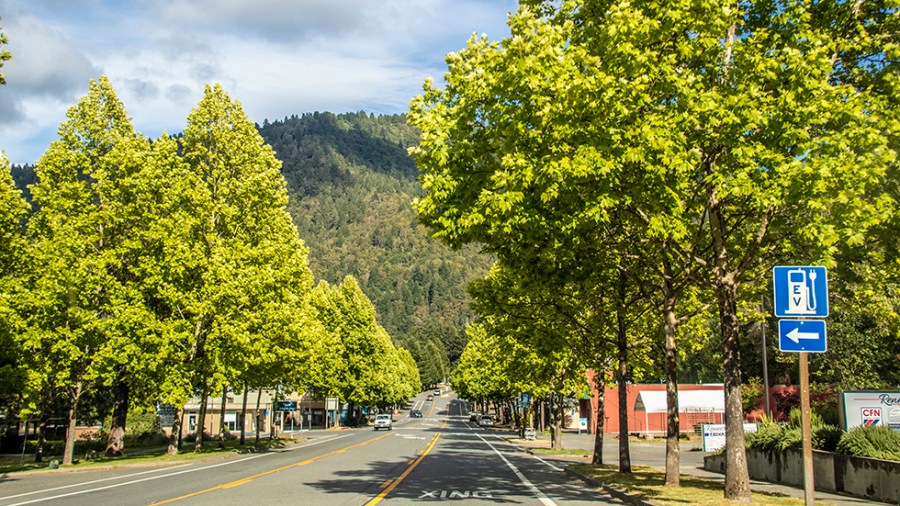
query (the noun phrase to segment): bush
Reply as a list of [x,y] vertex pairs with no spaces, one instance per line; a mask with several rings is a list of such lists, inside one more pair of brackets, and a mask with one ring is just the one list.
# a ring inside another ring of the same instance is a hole
[[745,446],[748,448],[754,448],[762,450],[771,451],[777,450],[786,430],[786,425],[775,423],[764,423],[759,426],[757,431],[745,434]]
[[848,455],[881,459],[885,460],[900,461],[900,433],[885,426],[856,427],[845,434],[840,440],[836,448],[836,452]]
[[838,444],[840,440],[845,433],[842,428],[832,425],[821,425],[823,426],[814,427],[812,431],[812,447],[818,450],[830,452],[835,452]]
[[[745,439],[745,447],[781,452],[789,448],[802,448],[802,436],[800,416],[800,411],[796,409],[790,412],[789,416],[790,420],[789,424],[769,423],[762,423],[757,432],[746,434]],[[833,452],[843,434],[841,429],[832,425],[824,424],[821,417],[812,412],[811,420],[812,432],[811,437],[813,449]]]

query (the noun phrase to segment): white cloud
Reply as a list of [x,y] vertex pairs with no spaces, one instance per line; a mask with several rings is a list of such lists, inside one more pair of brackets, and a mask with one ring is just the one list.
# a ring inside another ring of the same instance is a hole
[[107,74],[138,129],[152,138],[164,130],[180,132],[191,109],[200,100],[205,83],[217,82],[243,104],[249,116],[258,122],[314,111],[342,112],[362,110],[379,113],[405,112],[410,99],[419,92],[425,76],[442,77],[445,53],[461,49],[473,32],[486,32],[494,40],[507,35],[506,14],[516,8],[515,0],[255,0],[143,0],[135,3],[109,0],[0,0],[0,25],[9,36],[14,59],[3,66],[9,85],[0,88],[0,145],[15,164],[34,160],[46,148],[65,112],[87,89],[88,79]]

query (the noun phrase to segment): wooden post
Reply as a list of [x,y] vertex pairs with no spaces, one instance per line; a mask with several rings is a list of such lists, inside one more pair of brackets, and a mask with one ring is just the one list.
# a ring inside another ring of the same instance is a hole
[[809,386],[808,367],[808,352],[800,352],[800,376],[801,398],[801,423],[804,478],[804,493],[806,506],[813,506],[814,502],[814,474],[813,457],[811,437],[811,419]]

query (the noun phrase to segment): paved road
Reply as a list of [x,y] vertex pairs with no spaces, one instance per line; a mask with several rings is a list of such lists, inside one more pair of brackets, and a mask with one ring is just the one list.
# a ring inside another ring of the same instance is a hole
[[498,431],[485,430],[469,423],[462,403],[447,395],[425,402],[423,393],[414,403],[426,414],[422,420],[396,416],[394,430],[377,432],[370,429],[308,432],[305,443],[260,454],[227,456],[220,459],[186,462],[162,467],[16,474],[0,477],[0,506],[32,504],[100,505],[162,504],[221,505],[276,504],[359,505],[449,502],[468,504],[502,503],[533,505],[621,504],[565,475],[559,467],[528,454],[507,442]]

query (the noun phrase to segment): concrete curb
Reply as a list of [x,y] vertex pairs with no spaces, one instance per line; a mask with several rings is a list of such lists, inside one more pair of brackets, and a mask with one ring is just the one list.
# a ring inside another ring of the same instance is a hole
[[653,504],[636,497],[631,496],[598,480],[594,479],[574,470],[567,466],[563,471],[567,474],[572,475],[578,478],[592,486],[602,489],[615,498],[632,505],[639,506],[654,506]]

